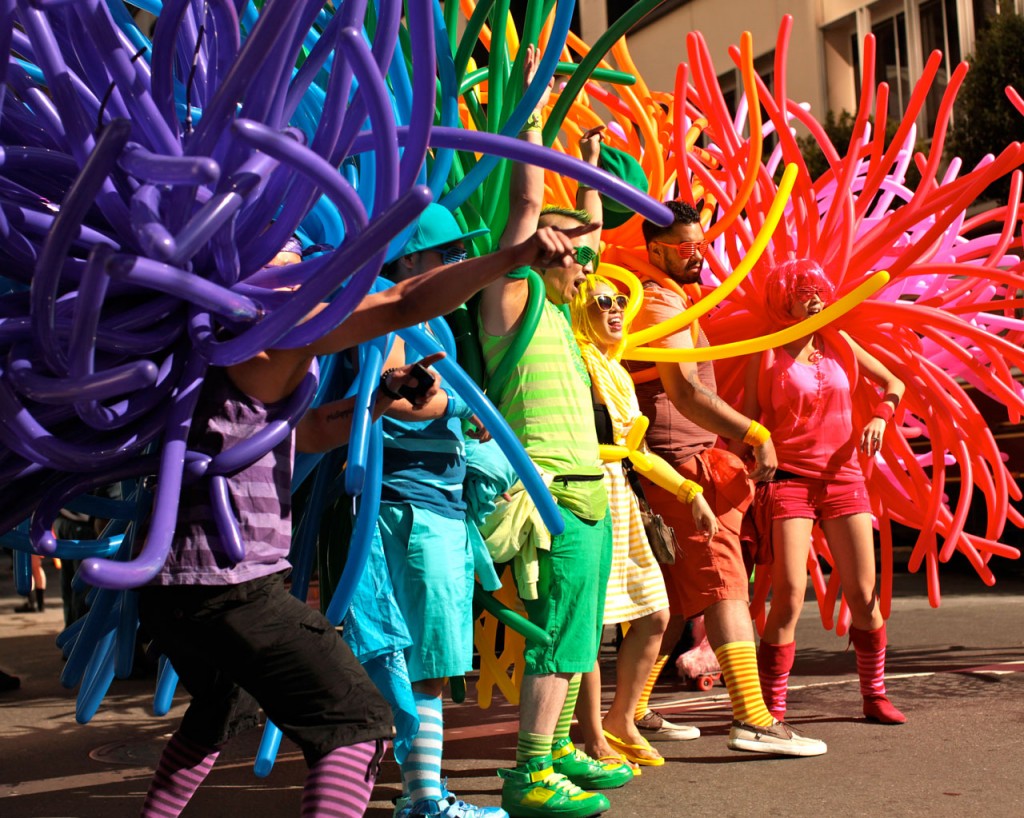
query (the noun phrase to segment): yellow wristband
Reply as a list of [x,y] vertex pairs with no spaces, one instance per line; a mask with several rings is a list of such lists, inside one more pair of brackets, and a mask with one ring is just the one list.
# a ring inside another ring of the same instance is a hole
[[770,439],[771,435],[768,429],[756,421],[752,420],[748,429],[743,438],[743,442],[755,448],[762,446]]
[[522,128],[520,134],[542,130],[542,118],[540,112],[534,112],[528,119]]
[[676,496],[678,501],[691,505],[698,495],[703,493],[703,487],[694,481],[687,479],[682,483],[677,491]]

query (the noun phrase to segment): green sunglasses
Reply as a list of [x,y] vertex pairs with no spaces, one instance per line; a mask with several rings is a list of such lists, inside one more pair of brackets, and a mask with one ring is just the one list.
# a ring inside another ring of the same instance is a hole
[[597,253],[589,246],[576,246],[574,249],[574,254],[576,262],[581,266],[585,266],[597,257]]

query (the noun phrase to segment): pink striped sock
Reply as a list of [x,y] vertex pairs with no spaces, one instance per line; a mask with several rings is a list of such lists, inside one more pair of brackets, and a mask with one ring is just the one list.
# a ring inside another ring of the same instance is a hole
[[857,668],[862,696],[885,696],[884,672],[886,649],[886,637],[884,627],[874,631],[865,631],[852,627],[850,629],[851,640],[854,644]]
[[851,640],[854,646],[861,693],[863,698],[863,712],[868,719],[887,724],[904,724],[907,718],[887,699],[884,676],[887,642],[886,628],[884,624],[874,631],[865,631],[851,626],[849,631]]
[[176,732],[165,747],[160,759],[141,811],[142,818],[177,818],[181,813],[212,768],[219,754],[219,750],[202,746],[193,742]]
[[359,818],[365,814],[379,768],[379,764],[387,745],[382,739],[338,748],[330,752],[310,768],[305,784],[302,797],[301,818]]
[[759,647],[757,660],[760,685],[765,704],[773,717],[780,721],[784,720],[787,706],[788,681],[795,657],[795,642],[778,645],[762,640]]

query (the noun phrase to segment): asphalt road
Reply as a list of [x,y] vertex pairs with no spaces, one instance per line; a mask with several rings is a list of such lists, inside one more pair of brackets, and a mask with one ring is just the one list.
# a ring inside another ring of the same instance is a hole
[[[1024,816],[1024,755],[1018,730],[1024,728],[1024,580],[1016,568],[990,589],[969,573],[943,575],[941,608],[930,609],[920,575],[898,575],[890,625],[889,694],[910,720],[903,726],[870,725],[861,718],[853,654],[842,639],[823,629],[811,602],[798,632],[799,653],[791,682],[790,717],[794,724],[829,743],[829,754],[815,759],[778,759],[727,751],[728,710],[723,687],[700,694],[668,679],[657,687],[653,703],[662,711],[700,727],[704,735],[697,741],[659,745],[669,761],[609,795],[614,816],[715,816]],[[185,706],[181,694],[167,718],[151,715],[153,678],[116,680],[99,712],[87,726],[75,723],[74,693],[58,685],[62,662],[53,640],[63,625],[58,603],[42,614],[11,614],[17,602],[9,576],[0,576],[0,668],[21,676],[21,690],[0,695],[0,815],[4,818],[104,818],[137,815],[156,759]],[[184,816],[297,816],[305,768],[301,755],[285,740],[272,774],[260,780],[251,771],[260,732],[256,731],[231,743]],[[501,786],[494,769],[510,764],[514,754],[515,709],[503,703],[484,711],[475,706],[472,683],[466,705],[445,707],[448,724],[445,769],[451,791],[480,804],[498,804]],[[399,793],[397,765],[387,761],[368,815],[389,818],[391,800]]]

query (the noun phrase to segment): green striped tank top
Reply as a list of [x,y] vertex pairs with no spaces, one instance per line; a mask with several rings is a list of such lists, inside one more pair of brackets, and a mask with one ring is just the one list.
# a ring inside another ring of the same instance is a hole
[[[602,475],[588,375],[566,320],[553,304],[545,300],[539,323],[533,338],[500,395],[490,395],[532,460],[546,472],[556,475]],[[603,481],[552,482],[551,490],[559,505],[587,520],[602,520],[607,512],[607,497]],[[490,336],[481,327],[480,334],[487,375],[492,376],[515,336],[514,332],[502,337]]]

